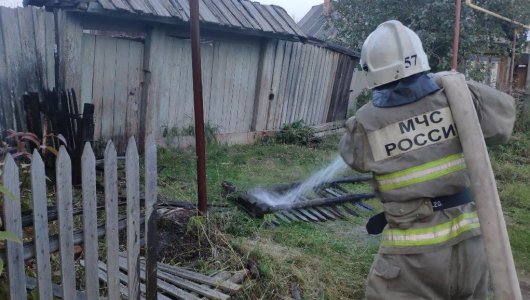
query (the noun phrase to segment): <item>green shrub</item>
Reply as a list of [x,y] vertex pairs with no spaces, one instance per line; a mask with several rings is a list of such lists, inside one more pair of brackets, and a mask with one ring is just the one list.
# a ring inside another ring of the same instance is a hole
[[309,126],[305,124],[303,120],[301,120],[288,124],[284,124],[281,129],[274,137],[275,141],[279,143],[301,145],[308,145],[316,140],[315,133],[314,129]]

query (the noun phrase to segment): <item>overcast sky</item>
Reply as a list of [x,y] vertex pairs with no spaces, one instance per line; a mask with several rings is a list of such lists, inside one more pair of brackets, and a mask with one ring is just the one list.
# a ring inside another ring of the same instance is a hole
[[297,22],[309,11],[312,6],[320,4],[324,2],[323,0],[255,0],[263,4],[274,4],[283,7]]
[[[323,0],[253,0],[259,2],[263,4],[274,4],[283,7],[297,22],[309,11],[312,6],[317,5],[323,3]],[[12,7],[22,4],[22,0],[0,0],[0,5]]]

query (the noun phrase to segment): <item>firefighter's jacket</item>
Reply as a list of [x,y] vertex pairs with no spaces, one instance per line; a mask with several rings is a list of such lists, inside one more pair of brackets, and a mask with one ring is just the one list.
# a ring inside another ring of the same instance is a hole
[[[375,106],[373,102],[368,103],[359,109],[355,116],[346,121],[346,133],[340,141],[340,152],[345,162],[355,170],[373,173],[376,192],[383,204],[388,224],[383,231],[380,252],[400,254],[420,253],[434,248],[453,245],[463,240],[480,234],[480,227],[474,204],[470,203],[434,212],[432,198],[456,194],[468,188],[470,184],[456,127],[440,79],[445,73],[438,73],[429,75],[440,88],[416,101],[402,105],[390,107]],[[515,106],[513,97],[482,84],[471,81],[467,84],[471,93],[485,139],[488,145],[506,142],[511,134],[515,118]]]

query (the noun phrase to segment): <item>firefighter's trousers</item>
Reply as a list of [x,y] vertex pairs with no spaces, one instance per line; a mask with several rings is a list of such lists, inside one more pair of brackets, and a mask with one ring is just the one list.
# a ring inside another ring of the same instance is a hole
[[366,291],[366,299],[370,300],[375,299],[409,300],[416,299],[449,299],[453,300],[462,299],[487,299],[487,261],[481,236],[476,236],[449,247],[444,247],[428,253],[402,255],[388,254],[377,254],[369,274]]

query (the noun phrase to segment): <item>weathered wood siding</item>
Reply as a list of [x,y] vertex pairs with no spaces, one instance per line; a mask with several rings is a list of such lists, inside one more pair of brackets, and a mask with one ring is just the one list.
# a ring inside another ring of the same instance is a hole
[[54,25],[53,14],[40,9],[28,8],[14,8],[0,7],[0,130],[0,137],[4,136],[5,130],[11,128],[22,131],[26,129],[22,101],[22,95],[27,92],[41,92],[43,87],[54,88]]
[[[251,127],[260,50],[258,42],[252,40],[233,39],[222,39],[203,42],[201,49],[204,108],[205,120],[210,126],[218,129],[220,133],[238,133],[249,132]],[[176,38],[166,35],[162,42],[157,58],[164,62],[158,70],[151,70],[159,74],[157,87],[158,97],[158,124],[160,132],[165,132],[169,134],[186,131],[186,129],[194,126],[193,93],[191,55],[191,45],[189,39]]]
[[121,150],[125,148],[128,136],[139,136],[139,121],[141,102],[141,83],[143,76],[144,43],[138,41],[84,33],[82,39],[82,77],[81,95],[82,103],[92,103],[95,107],[95,140],[112,139],[117,149]]
[[[78,97],[80,109],[85,102],[95,104],[95,140],[114,139],[118,152],[123,152],[129,137],[138,135],[140,144],[147,133],[154,133],[159,144],[176,144],[167,137],[191,134],[194,126],[191,48],[187,30],[169,26],[123,20],[114,22],[106,22],[104,17],[63,12],[59,12],[59,83],[63,88],[74,89]],[[310,126],[345,119],[355,63],[354,58],[314,44],[232,34],[220,34],[205,30],[201,49],[205,121],[209,127],[216,128],[222,141],[242,143],[251,141],[253,132],[279,129],[282,125],[302,120]],[[0,133],[9,128],[25,130],[25,118],[22,106],[22,95],[26,92],[41,92],[55,87],[55,66],[54,55],[55,41],[54,14],[41,9],[31,8],[0,8],[0,109]]]
[[350,57],[316,45],[278,40],[268,42],[273,45],[270,47],[271,55],[263,55],[263,59],[261,71],[268,76],[263,76],[256,102],[260,103],[259,109],[255,112],[256,122],[256,130],[278,130],[282,125],[302,120],[309,125],[315,125],[344,119],[347,111],[353,73],[356,61]]

